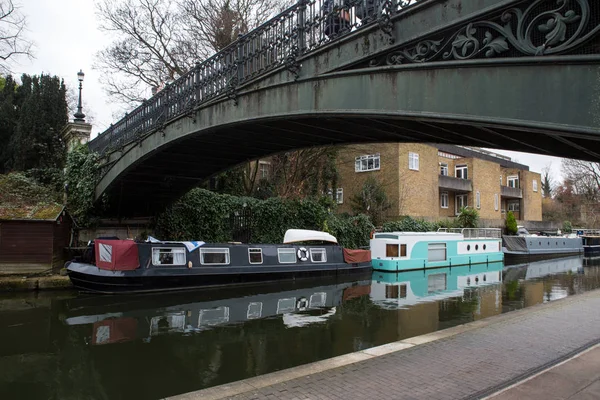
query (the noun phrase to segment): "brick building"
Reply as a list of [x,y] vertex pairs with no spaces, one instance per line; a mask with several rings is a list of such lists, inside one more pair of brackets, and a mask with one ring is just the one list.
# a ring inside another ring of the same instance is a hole
[[362,187],[368,177],[372,177],[382,184],[392,205],[387,215],[392,218],[402,215],[432,219],[450,218],[457,215],[462,206],[476,208],[482,220],[505,220],[507,211],[512,210],[518,220],[542,221],[542,195],[540,174],[529,171],[529,167],[512,161],[507,157],[477,148],[447,145],[392,143],[375,143],[371,144],[346,146],[341,150],[337,160],[340,177],[336,197],[340,212],[351,212],[351,199]]

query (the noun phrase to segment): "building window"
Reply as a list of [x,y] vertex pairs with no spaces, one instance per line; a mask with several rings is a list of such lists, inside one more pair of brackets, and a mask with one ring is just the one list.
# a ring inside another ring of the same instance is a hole
[[182,247],[170,248],[159,248],[152,248],[152,265],[186,265],[186,249]]
[[409,169],[412,170],[419,170],[419,155],[416,153],[409,152]]
[[339,204],[343,204],[343,188],[337,188],[336,193],[336,203]]
[[478,190],[476,193],[476,208],[479,209],[481,208],[481,198],[480,193]]
[[500,175],[500,183],[501,187],[503,183],[503,177],[504,176]]
[[268,162],[260,161],[259,164],[259,177],[262,179],[268,179],[269,175],[269,168],[270,166]]
[[440,163],[440,175],[444,176],[448,176],[448,164],[446,163]]
[[494,207],[495,211],[497,211],[499,206],[499,199],[498,194],[494,194]]
[[518,212],[519,210],[519,201],[509,201],[507,205],[509,211]]
[[517,176],[508,176],[507,179],[507,186],[510,187],[515,188],[519,188],[519,177]]
[[467,207],[467,195],[465,194],[463,195],[456,195],[455,198],[455,213],[456,215],[460,214],[461,209],[465,207]]
[[457,165],[455,168],[455,174],[456,178],[464,179],[468,179],[468,170],[467,165]]
[[377,154],[359,156],[355,158],[355,172],[360,172],[371,171],[380,169],[380,153],[375,153]]
[[206,248],[204,249],[200,249],[200,260],[201,264],[206,265],[226,265],[230,263],[229,250],[228,248]]
[[250,248],[248,249],[249,257],[249,263],[252,264],[262,264],[263,262],[262,248]]
[[537,180],[533,180],[533,191],[536,192],[538,191],[538,185]]
[[441,192],[440,199],[440,204],[441,208],[448,208],[449,205],[447,204],[449,203],[448,192]]
[[452,159],[458,159],[462,157],[457,155],[456,155],[440,151],[438,151],[438,156],[440,157]]

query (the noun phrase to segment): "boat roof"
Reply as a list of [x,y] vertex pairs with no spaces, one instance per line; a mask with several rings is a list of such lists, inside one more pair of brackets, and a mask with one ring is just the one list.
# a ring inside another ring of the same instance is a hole
[[336,238],[332,235],[328,233],[320,231],[300,229],[288,229],[285,234],[283,242],[284,244],[297,242],[310,241],[324,241],[334,243],[338,243]]
[[413,232],[399,231],[397,232],[379,232],[375,233],[375,237],[378,237],[380,235],[388,235],[409,236],[462,236],[462,233],[446,232],[434,232],[436,231],[428,232]]

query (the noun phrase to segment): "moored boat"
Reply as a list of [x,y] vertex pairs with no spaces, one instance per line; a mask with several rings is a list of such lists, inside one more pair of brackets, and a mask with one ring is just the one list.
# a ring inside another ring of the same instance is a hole
[[375,233],[370,242],[370,246],[374,270],[393,272],[408,270],[466,265],[503,261],[503,254],[501,248],[501,230],[494,228],[464,228],[448,230],[444,229],[435,232],[395,232]]
[[323,276],[334,276],[370,272],[371,268],[371,258],[369,250],[350,250],[338,245],[336,237],[324,232],[294,229],[287,231],[282,244],[259,244],[186,242],[156,241],[137,242],[130,240],[96,239],[91,247],[87,257],[70,262],[66,269],[75,288],[86,291],[104,293],[133,293],[192,289],[202,287],[235,285]]

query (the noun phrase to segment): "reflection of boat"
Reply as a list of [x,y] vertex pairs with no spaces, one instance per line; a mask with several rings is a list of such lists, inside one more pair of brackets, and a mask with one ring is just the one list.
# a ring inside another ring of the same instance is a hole
[[73,261],[66,267],[74,287],[87,291],[106,293],[123,293],[194,289],[200,287],[242,284],[319,276],[334,276],[367,272],[371,270],[371,258],[368,250],[347,250],[338,245],[335,237],[324,232],[304,230],[288,230],[281,245],[267,244],[244,244],[238,243],[206,244],[202,242],[161,242],[156,240],[140,243],[129,240],[117,240],[97,239],[87,253],[87,259]]
[[541,278],[550,275],[555,275],[569,272],[578,273],[582,267],[582,258],[578,256],[573,257],[567,257],[560,259],[556,259],[506,266],[504,269],[504,281],[511,281],[521,279],[529,280],[532,279]]
[[347,298],[352,298],[356,292],[369,293],[362,288],[370,288],[370,280],[359,281],[317,286],[312,280],[313,287],[304,287],[297,285],[282,291],[281,285],[266,288],[270,292],[258,294],[240,293],[235,297],[214,299],[221,293],[190,292],[158,295],[154,300],[146,302],[134,296],[81,297],[66,302],[68,310],[62,318],[67,325],[89,325],[91,329],[91,343],[95,345],[128,341],[143,337],[146,341],[155,336],[173,333],[184,333],[188,334],[213,329],[214,327],[248,322],[254,320],[279,316],[285,325],[291,327],[323,322],[335,314],[335,307],[339,305]]
[[400,308],[426,301],[434,301],[451,297],[462,296],[465,290],[487,285],[500,283],[502,279],[502,262],[465,266],[407,271],[397,273],[373,272],[370,298],[373,302],[385,308]]
[[502,261],[503,255],[501,248],[501,230],[493,228],[465,228],[456,230],[432,232],[395,232],[375,233],[370,242],[373,269],[379,271],[393,272],[427,268],[450,267]]

